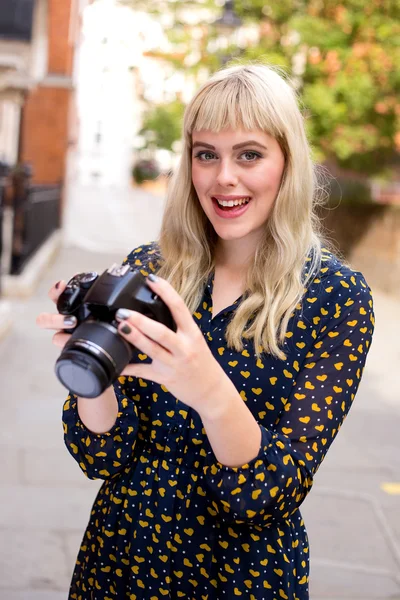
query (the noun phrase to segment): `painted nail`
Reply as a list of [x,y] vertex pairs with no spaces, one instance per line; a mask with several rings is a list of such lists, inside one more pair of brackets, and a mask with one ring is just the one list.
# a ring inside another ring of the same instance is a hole
[[127,324],[124,324],[122,328],[121,326],[121,332],[125,334],[129,334],[133,331],[132,330]]
[[156,275],[152,274],[150,274],[149,273],[148,278],[151,282],[153,282],[157,283],[159,280],[159,279]]
[[75,327],[77,323],[77,321],[76,317],[72,316],[68,316],[64,318],[64,325],[66,328]]
[[55,288],[58,289],[60,285],[61,281],[62,280],[58,281],[55,285]]
[[118,309],[116,313],[116,318],[122,320],[124,320],[129,318],[131,314],[131,311],[127,309]]

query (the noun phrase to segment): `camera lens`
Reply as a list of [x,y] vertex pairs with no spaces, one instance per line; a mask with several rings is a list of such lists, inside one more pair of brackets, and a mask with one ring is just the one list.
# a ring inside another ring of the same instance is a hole
[[115,327],[107,323],[92,321],[86,321],[77,327],[61,354],[55,365],[56,374],[61,383],[70,391],[79,396],[89,398],[95,398],[105,391],[122,371],[129,361],[132,355],[132,348],[124,339],[119,336]]
[[72,392],[82,397],[89,398],[93,398],[98,396],[108,387],[107,385],[109,376],[103,367],[92,356],[83,354],[81,350],[70,350],[63,353],[63,356],[59,358],[56,364],[56,373],[59,380]]

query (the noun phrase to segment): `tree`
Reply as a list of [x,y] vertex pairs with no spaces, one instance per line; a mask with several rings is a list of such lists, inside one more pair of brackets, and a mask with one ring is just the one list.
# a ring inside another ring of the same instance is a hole
[[165,104],[152,106],[144,116],[142,129],[138,134],[146,138],[146,134],[151,133],[151,144],[158,148],[166,149],[171,151],[173,148],[173,143],[180,139],[183,114],[184,110],[184,104],[178,100]]
[[386,166],[394,161],[396,152],[400,151],[400,73],[398,66],[400,59],[400,0],[343,0],[305,1],[287,0],[270,4],[266,10],[261,0],[245,0],[236,6],[239,15],[262,19],[263,34],[258,48],[246,49],[245,58],[278,55],[296,81],[306,116],[309,135],[317,160],[332,162],[342,167],[370,174],[382,173]]
[[[400,0],[293,0],[282,0],[265,4],[265,0],[242,0],[236,2],[235,10],[245,23],[259,23],[260,39],[257,45],[241,49],[241,62],[257,59],[282,66],[296,85],[306,118],[309,137],[317,160],[333,163],[340,167],[371,175],[383,174],[387,168],[395,162],[400,150],[400,42]],[[187,54],[194,45],[187,30],[178,17],[188,5],[194,10],[203,4],[200,0],[188,2],[181,0],[177,2],[164,2],[164,9],[172,7],[177,19],[177,28],[171,27],[172,38],[181,32],[180,46],[187,44]],[[210,27],[210,35],[206,35],[203,45],[205,50],[192,70],[199,69],[205,65],[214,68],[217,55],[207,52],[209,40],[215,38],[215,32]],[[181,58],[175,61],[175,68],[187,68]],[[151,0],[153,9],[157,12],[158,0]],[[125,0],[135,4],[141,0]]]

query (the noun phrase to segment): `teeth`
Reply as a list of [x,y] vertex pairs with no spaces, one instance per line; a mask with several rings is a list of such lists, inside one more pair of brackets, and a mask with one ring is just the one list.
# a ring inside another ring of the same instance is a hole
[[249,196],[245,198],[243,198],[234,200],[226,201],[217,199],[218,204],[222,206],[227,207],[239,206],[248,203],[250,200]]

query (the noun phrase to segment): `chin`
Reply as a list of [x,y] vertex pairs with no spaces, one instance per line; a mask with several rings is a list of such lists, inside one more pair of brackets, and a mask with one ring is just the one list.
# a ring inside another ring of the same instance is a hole
[[225,240],[223,241],[228,241],[241,239],[246,236],[249,232],[243,232],[235,231],[237,232],[231,231],[227,231],[215,229],[216,233],[220,239]]

